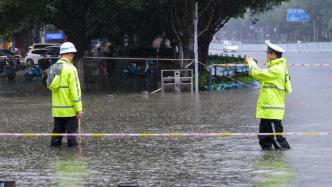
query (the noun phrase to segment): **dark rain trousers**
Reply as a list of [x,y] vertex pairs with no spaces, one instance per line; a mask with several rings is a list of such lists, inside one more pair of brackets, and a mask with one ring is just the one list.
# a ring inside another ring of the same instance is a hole
[[[54,128],[53,133],[77,133],[78,125],[78,121],[76,117],[55,117],[54,120]],[[51,141],[51,146],[61,146],[63,136],[52,136]],[[78,145],[76,136],[67,136],[68,145],[69,147],[76,146]]]
[[[272,145],[273,145],[275,149],[290,149],[290,146],[287,141],[286,138],[280,135],[258,135],[259,143],[262,149],[264,150],[268,150],[272,149]],[[265,119],[261,119],[259,127],[259,133],[282,133],[283,131],[283,127],[281,121],[282,120]]]

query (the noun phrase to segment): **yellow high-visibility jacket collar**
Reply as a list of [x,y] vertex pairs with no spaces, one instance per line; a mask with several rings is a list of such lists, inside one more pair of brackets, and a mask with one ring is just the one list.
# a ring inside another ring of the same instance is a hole
[[285,58],[278,58],[278,59],[267,61],[266,65],[268,66],[266,67],[271,67],[277,64],[284,64],[285,66],[287,59]]
[[64,57],[61,57],[59,60],[72,64],[74,63],[68,59]]

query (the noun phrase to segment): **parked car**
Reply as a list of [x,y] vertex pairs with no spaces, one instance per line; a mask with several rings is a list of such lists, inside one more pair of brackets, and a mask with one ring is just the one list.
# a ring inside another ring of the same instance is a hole
[[39,50],[43,50],[43,52],[40,57],[39,56],[36,62],[37,65],[34,66],[30,68],[30,70],[25,73],[25,76],[26,80],[33,80],[34,77],[41,77],[42,81],[43,81],[47,80],[44,78],[46,74],[45,74],[48,67],[56,62],[60,56],[59,54],[60,50],[60,46],[49,46]]
[[44,53],[44,57],[49,58],[55,57],[59,57],[60,55],[60,46],[49,46],[45,48],[46,52]]
[[38,64],[38,60],[44,57],[45,53],[48,50],[44,49],[36,49],[29,51],[26,56],[24,60],[25,63],[31,66],[32,65],[36,65]]
[[39,49],[35,49],[28,52],[24,60],[25,63],[32,65],[38,65],[38,60],[43,58],[58,57],[59,57],[60,46],[47,46],[47,47]]
[[223,51],[227,53],[230,52],[239,52],[239,46],[235,45],[225,45],[223,49]]
[[49,46],[59,46],[62,44],[56,43],[38,43],[34,44],[29,47],[29,51],[32,50],[37,49],[41,49],[45,48]]
[[45,55],[44,53],[44,58],[49,59],[50,65],[54,64],[60,57],[60,46],[50,46],[45,48],[46,50]]

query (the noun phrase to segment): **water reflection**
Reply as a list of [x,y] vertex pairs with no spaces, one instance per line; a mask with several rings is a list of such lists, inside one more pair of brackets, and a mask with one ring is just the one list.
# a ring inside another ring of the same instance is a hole
[[294,174],[289,164],[284,157],[284,152],[280,151],[264,151],[259,159],[259,160],[256,166],[256,172],[261,174],[262,177],[261,182],[258,183],[257,186],[262,187],[269,187],[290,186],[295,186],[293,185],[292,184],[292,179]]
[[[49,137],[0,137],[1,144],[0,157],[0,178],[16,181],[17,186],[114,186],[120,183],[135,182],[142,186],[271,186],[331,186],[332,151],[330,138],[326,136],[319,137],[289,136],[294,148],[287,152],[272,151],[267,153],[261,151],[256,137],[234,137],[158,137],[153,138],[141,137],[83,137],[82,153],[63,146],[57,150],[49,147]],[[86,115],[82,123],[82,132],[133,133],[151,132],[156,133],[183,132],[258,132],[258,121],[254,118],[258,91],[253,89],[246,88],[239,90],[230,90],[218,92],[201,92],[197,100],[194,94],[179,93],[151,94],[85,94],[83,98]],[[291,132],[314,131],[330,131],[332,82],[323,80],[332,80],[331,69],[313,68],[290,68],[295,87],[287,102],[286,131]],[[51,114],[50,96],[37,96],[31,97],[0,97],[0,132],[51,132],[53,124]],[[319,57],[301,54],[301,58],[294,55],[289,61],[293,63],[330,63],[330,54],[320,54]],[[18,90],[29,92],[18,85]]]
[[56,186],[63,187],[70,187],[83,186],[83,182],[86,177],[87,177],[89,172],[88,171],[87,163],[86,163],[81,151],[79,147],[76,148],[68,149],[53,148],[58,149],[52,160],[51,166],[54,173],[55,181]]

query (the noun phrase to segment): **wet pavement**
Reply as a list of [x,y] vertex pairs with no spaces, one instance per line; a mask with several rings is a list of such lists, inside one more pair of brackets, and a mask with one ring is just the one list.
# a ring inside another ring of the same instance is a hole
[[[80,148],[67,148],[65,143],[61,148],[51,148],[49,137],[0,137],[1,144],[0,159],[0,180],[14,180],[18,186],[116,186],[120,183],[136,183],[143,186],[331,186],[332,164],[332,136],[287,136],[292,149],[288,151],[261,151],[256,137],[227,136],[221,137],[84,137]],[[176,94],[128,94],[114,95],[106,94],[84,95],[83,102],[86,114],[82,122],[82,132],[132,133],[205,132],[258,132],[258,121],[255,117],[255,109],[258,90],[250,88],[217,92],[202,92],[197,96],[186,93]],[[314,131],[331,132],[332,76],[332,68],[314,67],[289,67],[294,91],[287,99],[286,117],[283,124],[285,132],[309,132]],[[52,125],[50,97],[27,94],[31,96],[0,96],[0,132],[52,132]],[[313,54],[286,53],[290,63],[331,63],[329,53]],[[262,63],[265,53],[250,54]],[[5,80],[0,80],[1,89],[6,87]]]

